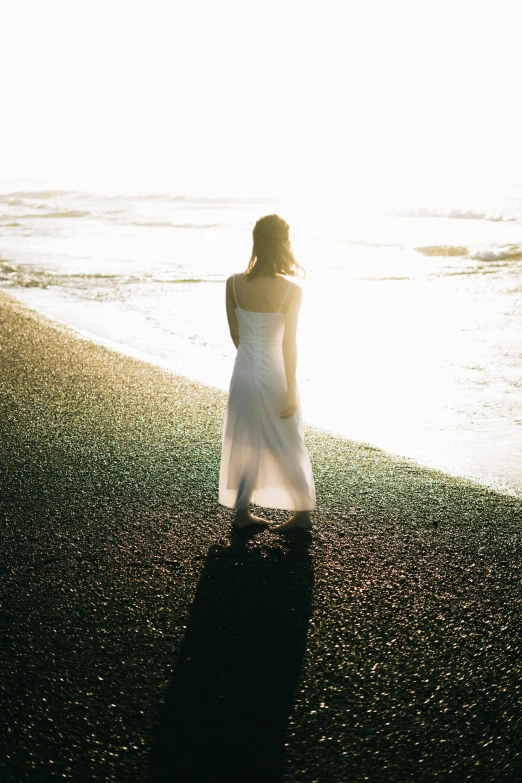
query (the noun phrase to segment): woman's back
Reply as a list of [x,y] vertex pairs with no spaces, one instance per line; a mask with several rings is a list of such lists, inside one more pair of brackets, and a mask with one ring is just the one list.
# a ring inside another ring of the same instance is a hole
[[260,313],[275,313],[279,311],[284,312],[291,293],[289,289],[295,284],[289,283],[282,275],[265,276],[257,276],[249,280],[245,273],[234,275],[233,283],[235,290],[237,305],[241,310]]

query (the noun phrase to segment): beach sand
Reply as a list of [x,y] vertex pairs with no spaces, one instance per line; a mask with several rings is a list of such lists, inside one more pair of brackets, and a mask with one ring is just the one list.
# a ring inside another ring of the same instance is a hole
[[314,531],[281,538],[267,531],[253,535],[231,531],[232,512],[216,504],[224,394],[89,342],[29,309],[3,291],[0,295],[0,427],[2,623],[1,652],[2,780],[17,783],[44,781],[280,781],[519,781],[522,777],[521,500],[397,459],[375,448],[311,429],[306,435],[315,475],[318,500]]

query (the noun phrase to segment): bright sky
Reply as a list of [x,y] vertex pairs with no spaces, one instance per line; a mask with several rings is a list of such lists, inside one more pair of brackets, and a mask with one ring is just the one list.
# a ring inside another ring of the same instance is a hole
[[137,0],[3,0],[0,9],[0,66],[1,70],[0,177],[42,178],[59,185],[162,188],[179,193],[272,194],[329,187],[338,192],[366,181],[394,188],[399,181],[498,180],[522,182],[519,27],[516,0],[421,0],[365,1],[249,0]]

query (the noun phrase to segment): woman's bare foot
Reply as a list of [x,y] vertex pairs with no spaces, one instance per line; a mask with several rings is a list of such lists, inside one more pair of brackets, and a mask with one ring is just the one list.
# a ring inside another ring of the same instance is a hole
[[309,511],[297,511],[285,523],[270,528],[271,531],[284,533],[290,530],[311,530],[312,528],[311,516]]
[[251,526],[255,526],[261,528],[268,527],[269,523],[268,521],[252,514],[249,508],[245,509],[240,509],[236,510],[236,514],[233,523],[233,527],[239,528],[243,528]]

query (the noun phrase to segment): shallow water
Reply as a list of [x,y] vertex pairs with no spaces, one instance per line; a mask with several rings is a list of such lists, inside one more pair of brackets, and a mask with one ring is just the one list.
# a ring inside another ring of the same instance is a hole
[[10,185],[0,191],[0,285],[39,310],[120,348],[226,390],[235,356],[224,316],[224,281],[231,272],[243,270],[249,255],[252,224],[260,215],[276,211],[290,222],[295,254],[307,269],[299,336],[299,379],[305,419],[309,422],[462,476],[467,476],[509,492],[522,493],[522,188],[504,187],[485,194],[459,194],[460,202],[368,203],[255,199],[208,199],[156,194],[97,194],[69,191],[43,191]]

